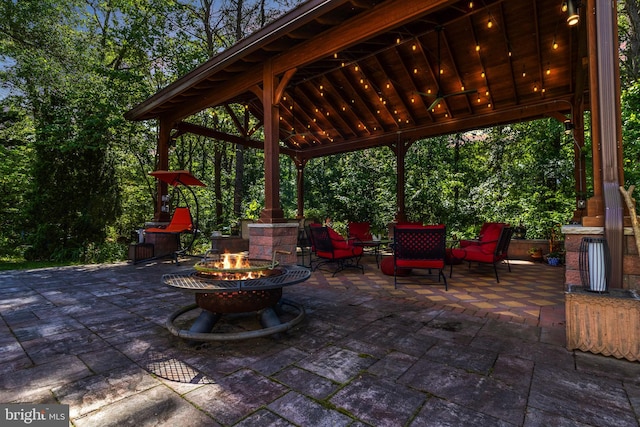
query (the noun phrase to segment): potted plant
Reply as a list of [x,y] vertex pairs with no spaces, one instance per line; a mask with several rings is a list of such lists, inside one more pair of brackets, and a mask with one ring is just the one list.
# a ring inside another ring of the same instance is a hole
[[561,254],[558,252],[551,252],[545,256],[545,259],[550,266],[559,266],[561,263]]
[[530,248],[528,252],[531,257],[533,260],[534,261],[539,261],[542,259],[543,255],[542,250],[541,248],[533,247],[531,248]]

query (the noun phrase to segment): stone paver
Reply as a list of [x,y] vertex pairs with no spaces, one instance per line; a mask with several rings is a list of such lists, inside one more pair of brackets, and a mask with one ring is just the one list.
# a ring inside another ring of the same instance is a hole
[[[172,335],[164,325],[169,313],[192,302],[193,296],[161,284],[161,274],[192,271],[192,261],[178,265],[156,260],[148,263],[80,266],[0,273],[0,403],[62,403],[70,406],[71,423],[76,426],[276,426],[482,426],[640,426],[640,364],[564,348],[564,313],[562,305],[562,272],[539,265],[514,265],[497,286],[490,275],[460,267],[449,281],[450,294],[427,277],[394,290],[392,277],[380,275],[373,265],[367,263],[364,275],[350,270],[333,277],[315,271],[307,282],[285,289],[285,297],[305,306],[306,320],[278,338],[269,337],[238,342],[214,342],[194,345]],[[229,327],[249,327],[258,320],[250,318],[224,320]]]

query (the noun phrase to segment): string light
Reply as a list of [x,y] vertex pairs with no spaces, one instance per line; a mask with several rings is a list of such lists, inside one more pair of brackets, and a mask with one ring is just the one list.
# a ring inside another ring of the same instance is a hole
[[552,42],[552,47],[554,50],[558,49],[558,44],[556,40],[556,38],[554,35],[553,44]]
[[489,13],[489,17],[487,23],[487,28],[491,29],[493,27],[493,23],[491,15]]
[[476,45],[475,49],[477,53],[478,52],[480,51],[480,46],[477,42],[476,44]]

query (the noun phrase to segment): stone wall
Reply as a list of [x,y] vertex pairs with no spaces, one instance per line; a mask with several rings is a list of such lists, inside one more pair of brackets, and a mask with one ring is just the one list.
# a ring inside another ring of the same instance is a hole
[[548,240],[542,239],[512,239],[510,244],[508,253],[510,259],[519,260],[531,260],[531,257],[528,251],[532,248],[537,248],[542,249],[544,255],[545,254],[549,253],[549,244]]
[[[574,225],[562,226],[562,231],[565,237],[565,249],[566,253],[565,264],[565,286],[567,290],[570,285],[582,286],[579,268],[579,249],[583,237],[589,237],[602,238],[604,234],[604,227],[586,227]],[[623,261],[623,282],[621,288],[628,289],[640,290],[640,258],[635,243],[635,239],[631,227],[625,227],[624,234]],[[613,289],[620,286],[610,285]]]

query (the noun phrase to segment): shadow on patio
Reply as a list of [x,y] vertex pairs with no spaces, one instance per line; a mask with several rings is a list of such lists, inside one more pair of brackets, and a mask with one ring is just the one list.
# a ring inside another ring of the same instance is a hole
[[545,321],[548,312],[560,313],[563,299],[562,269],[516,262],[511,273],[501,272],[501,284],[496,284],[492,270],[457,266],[447,292],[428,277],[418,279],[422,284],[393,286],[393,278],[381,275],[370,258],[364,272],[344,272],[335,277],[316,271],[308,281],[284,289],[284,296],[305,306],[306,320],[281,336],[234,342],[216,342],[194,345],[172,335],[164,325],[169,314],[193,301],[193,295],[161,284],[162,274],[192,271],[193,261],[177,265],[159,261],[137,264],[93,265],[0,273],[0,370],[0,402],[69,405],[72,424],[78,427],[135,425],[174,426],[295,426],[564,425],[637,426],[640,409],[640,364],[565,349],[563,320]]

